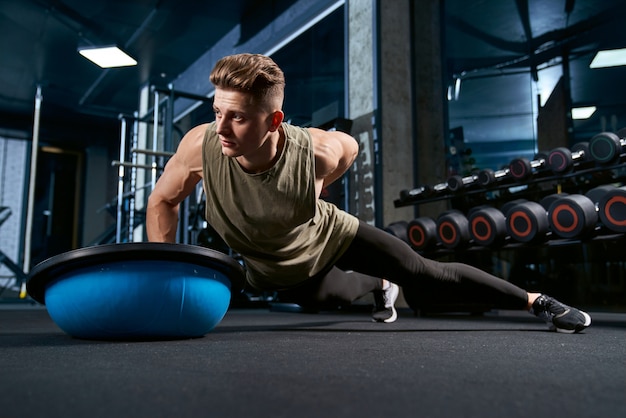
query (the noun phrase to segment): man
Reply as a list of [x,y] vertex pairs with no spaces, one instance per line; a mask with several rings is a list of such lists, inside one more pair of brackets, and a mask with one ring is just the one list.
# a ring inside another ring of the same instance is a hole
[[206,196],[206,219],[228,245],[244,257],[248,284],[260,290],[283,290],[304,304],[332,300],[352,301],[370,292],[380,295],[372,319],[381,322],[393,322],[398,317],[394,305],[398,293],[398,285],[409,284],[425,276],[470,286],[473,290],[467,297],[501,309],[526,309],[545,320],[555,330],[568,333],[579,332],[591,324],[589,314],[565,305],[545,295],[527,292],[510,283],[470,266],[458,263],[441,263],[421,257],[401,240],[356,218],[319,198],[322,189],[341,177],[351,166],[358,153],[358,143],[345,133],[295,127],[283,122],[284,74],[269,57],[251,54],[240,54],[223,58],[217,62],[209,77],[215,87],[214,106],[216,121],[193,128],[182,139],[177,151],[168,163],[149,198],[146,223],[149,241],[175,242],[179,203],[194,190],[197,183],[202,180]]

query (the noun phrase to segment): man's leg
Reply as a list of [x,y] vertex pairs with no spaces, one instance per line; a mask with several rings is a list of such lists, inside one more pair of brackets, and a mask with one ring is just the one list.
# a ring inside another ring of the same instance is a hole
[[316,276],[291,289],[284,290],[279,292],[279,297],[283,300],[288,300],[299,304],[305,307],[311,307],[329,305],[336,305],[349,304],[369,293],[382,290],[383,281],[379,278],[374,277],[351,271],[343,271],[336,267],[332,267],[328,272]]
[[474,300],[478,303],[488,304],[494,308],[505,309],[527,309],[528,295],[526,291],[504,280],[472,266],[460,263],[445,263],[425,258],[413,250],[408,244],[394,236],[380,229],[361,222],[356,236],[348,249],[336,264],[340,269],[357,271],[370,276],[383,277],[402,286],[409,286],[424,278],[429,278],[458,285],[465,291],[469,292],[467,296],[468,300]]
[[532,294],[502,279],[474,267],[460,263],[444,263],[424,258],[412,249],[405,242],[382,230],[361,222],[356,236],[348,249],[337,263],[337,266],[343,269],[351,269],[368,275],[385,278],[402,286],[409,286],[424,277],[457,284],[467,294],[468,300],[500,309],[525,309],[530,311],[547,322],[551,327],[561,332],[578,332],[590,325],[591,319],[587,313],[563,304],[545,295]]
[[397,319],[397,313],[394,305],[399,294],[399,287],[395,284],[379,278],[352,271],[344,271],[334,266],[327,273],[321,274],[292,289],[279,292],[279,298],[297,303],[306,308],[313,308],[327,306],[350,304],[356,300],[370,293],[373,293],[374,305],[372,321],[390,323]]

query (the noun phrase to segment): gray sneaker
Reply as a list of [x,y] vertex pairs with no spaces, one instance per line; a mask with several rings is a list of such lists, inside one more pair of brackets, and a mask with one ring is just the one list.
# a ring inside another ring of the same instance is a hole
[[536,299],[531,308],[530,312],[542,319],[549,325],[551,330],[562,333],[576,333],[582,331],[591,324],[591,318],[587,313],[564,304],[551,297],[542,294]]
[[380,322],[391,323],[396,321],[397,317],[397,312],[394,306],[399,294],[399,286],[393,283],[389,282],[389,285],[386,289],[374,292],[375,305],[372,317],[373,322]]

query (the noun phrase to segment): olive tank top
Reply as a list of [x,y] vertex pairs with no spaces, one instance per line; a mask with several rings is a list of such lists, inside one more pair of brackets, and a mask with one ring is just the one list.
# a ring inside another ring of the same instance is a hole
[[276,290],[294,286],[334,264],[350,244],[358,228],[358,219],[328,202],[316,198],[314,185],[315,175],[315,163],[311,138],[309,130],[284,123],[280,126],[286,136],[282,153],[274,166],[265,172],[254,174],[246,173],[235,159],[223,155],[214,122],[207,127],[203,143],[203,184],[206,195],[206,220],[231,248],[242,256],[246,266],[248,283],[259,289]]

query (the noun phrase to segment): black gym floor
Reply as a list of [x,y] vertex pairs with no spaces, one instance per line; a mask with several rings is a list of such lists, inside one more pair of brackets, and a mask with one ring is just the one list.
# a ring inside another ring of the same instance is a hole
[[398,322],[391,324],[371,323],[368,313],[354,310],[309,314],[272,311],[268,309],[231,309],[217,328],[203,338],[168,341],[94,341],[74,339],[60,330],[50,319],[44,307],[24,304],[1,304],[0,315],[0,417],[22,417],[472,417],[626,417],[626,314],[593,313],[594,325],[580,335],[551,334],[541,321],[523,312],[490,312],[480,316],[455,314],[415,317],[410,310],[401,310]]

